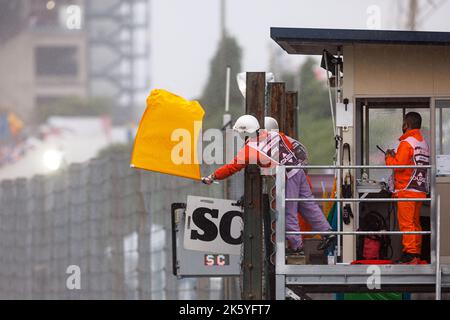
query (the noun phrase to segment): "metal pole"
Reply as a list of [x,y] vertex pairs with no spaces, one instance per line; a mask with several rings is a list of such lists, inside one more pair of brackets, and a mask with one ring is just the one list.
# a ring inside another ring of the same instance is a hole
[[[134,50],[135,52],[134,43],[134,36],[135,30],[134,26],[135,22],[131,21],[132,22],[128,24],[129,28],[130,36],[129,35],[130,49],[131,51],[129,56],[130,62],[130,67],[129,65],[130,71],[129,70],[130,78],[130,85],[129,89],[130,99],[130,109],[133,119],[136,115],[135,100],[136,96],[135,81],[135,57]],[[129,2],[130,7],[130,11],[133,15],[134,11],[134,1]]]
[[441,273],[440,252],[440,195],[437,196],[436,221],[436,300],[441,300]]
[[[229,108],[230,86],[230,77],[231,67],[227,65],[226,72],[226,82],[225,105],[225,112],[223,116],[223,121],[222,125],[225,130],[223,134],[226,142],[228,137],[229,133],[227,129],[231,128],[231,116],[229,113]],[[235,277],[227,277],[223,279],[223,292],[225,300],[233,300],[233,283],[235,283]],[[230,197],[229,191],[230,183],[226,178],[223,182],[224,194],[225,198],[229,199]],[[226,144],[224,147],[224,155],[227,155],[226,148]]]
[[[231,127],[231,115],[229,114],[229,110],[230,88],[230,79],[231,67],[227,65],[226,72],[226,82],[225,105],[225,111],[223,115],[222,128],[223,126],[224,132],[224,138],[226,142],[230,133],[229,133],[228,129],[232,128]],[[224,180],[224,184],[223,182],[225,196],[228,198],[229,196],[229,185],[230,185],[228,180]],[[224,148],[224,152],[225,158],[227,155],[227,147],[225,143]],[[224,160],[227,161],[229,160]]]
[[[341,170],[337,170],[336,196],[336,198],[338,201],[336,208],[337,220],[337,231],[341,231],[341,203],[340,198],[341,200],[341,178],[342,180],[341,174],[342,174]],[[337,158],[336,163],[341,166],[341,141],[337,139]],[[338,260],[341,255],[341,238],[339,235],[337,238],[337,258]],[[337,130],[339,133],[339,137],[342,137],[342,128],[338,128]]]
[[430,196],[432,199],[430,206],[430,225],[432,233],[430,238],[431,242],[430,244],[431,250],[431,262],[432,264],[436,262],[437,255],[435,250],[437,246],[436,235],[437,225],[436,194],[436,124],[436,115],[435,100],[433,97],[430,102],[430,128],[431,158],[430,156],[431,164],[431,170],[427,170],[430,175]]
[[222,38],[225,38],[226,34],[226,2],[225,0],[221,0],[220,7],[220,24],[222,36]]
[[276,235],[276,300],[285,300],[285,275],[279,270],[283,270],[285,265],[285,232],[286,234],[285,225],[285,170],[286,170],[284,166],[278,166],[276,169],[276,204],[277,212]]
[[288,198],[284,201],[289,202],[344,202],[433,202],[432,198]]
[[409,30],[416,30],[417,19],[418,7],[418,1],[416,0],[410,0],[409,2],[409,6],[408,19],[407,26]]
[[228,113],[229,111],[229,107],[230,89],[230,77],[231,67],[229,66],[227,66],[226,71],[226,85],[225,102],[225,113]]
[[288,169],[296,168],[311,169],[366,169],[364,168],[373,169],[408,169],[406,168],[412,169],[417,168],[428,169],[432,169],[434,165],[393,165],[391,166],[385,165],[336,165],[338,166],[332,165],[309,165],[295,166],[289,165],[291,166],[284,166]]
[[[337,55],[338,61],[335,67],[336,72],[335,77],[336,88],[335,105],[337,109],[337,107],[337,103],[341,102],[340,72],[340,65],[339,61],[340,57],[340,49],[338,46]],[[341,152],[342,152],[341,148],[342,140],[342,128],[340,127],[335,129],[338,135],[336,142],[337,151],[337,155],[336,164],[342,165]],[[336,196],[337,200],[341,198],[342,174],[341,170],[338,170],[337,173]],[[336,209],[337,217],[337,230],[341,232],[341,201],[337,205],[337,211]],[[340,235],[337,238],[337,254],[336,254],[338,261],[341,254],[341,244],[342,240]],[[336,115],[337,111],[336,109]]]
[[[443,122],[442,118],[443,116],[443,108],[441,107],[437,109],[439,109],[439,150],[439,154],[443,154]],[[437,150],[436,149],[436,154],[438,154]]]
[[405,234],[412,235],[427,235],[431,234],[431,231],[287,231],[285,235],[401,235]]
[[[243,287],[242,298],[250,300],[262,300],[263,251],[262,226],[263,216],[262,211],[263,207],[262,186],[262,178],[259,167],[255,165],[248,165],[245,170],[245,179],[244,194],[245,200],[243,221],[244,219],[244,242],[243,269]],[[254,115],[261,124],[264,120],[265,92],[265,73],[261,72],[252,72],[247,74],[246,79],[246,113]]]

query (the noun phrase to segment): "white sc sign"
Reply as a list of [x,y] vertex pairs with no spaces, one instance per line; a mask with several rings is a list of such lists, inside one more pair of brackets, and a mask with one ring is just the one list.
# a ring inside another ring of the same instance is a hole
[[242,211],[240,207],[235,205],[236,201],[192,196],[188,196],[185,221],[184,244],[185,249],[214,253],[229,254],[240,254],[243,237],[242,239],[243,228]]

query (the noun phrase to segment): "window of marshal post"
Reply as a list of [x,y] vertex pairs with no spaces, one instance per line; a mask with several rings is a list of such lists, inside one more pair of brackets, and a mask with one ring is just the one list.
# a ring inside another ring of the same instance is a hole
[[448,100],[436,100],[436,124],[437,130],[436,134],[437,138],[436,150],[437,154],[450,154],[450,99]]
[[[377,145],[384,150],[389,149],[396,149],[399,143],[399,139],[402,134],[402,128],[403,118],[406,113],[413,111],[418,112],[422,118],[422,126],[421,131],[425,139],[430,146],[430,110],[428,105],[429,101],[415,101],[414,98],[409,99],[405,98],[404,101],[380,103],[374,107],[368,106],[366,114],[364,140],[364,156],[366,164],[375,165],[385,165],[385,155],[378,149]],[[387,181],[392,172],[390,169],[372,169],[367,171],[370,179],[378,181]]]
[[[440,100],[436,99],[436,149],[437,159],[438,175],[443,176],[450,176],[450,99],[444,99]],[[439,166],[444,166],[444,170],[440,170]]]
[[[402,119],[405,114],[411,111],[418,112],[422,117],[422,126],[421,130],[424,138],[432,148],[430,129],[430,109],[425,107],[410,107],[406,101],[404,105],[396,107],[392,105],[383,107],[372,108],[368,108],[366,123],[367,123],[366,142],[366,163],[380,165],[384,165],[384,156],[377,148],[377,144],[384,149],[395,149],[398,145],[398,138],[401,134]],[[442,164],[445,170],[437,171],[438,175],[443,176],[450,176],[450,99],[436,99],[436,145],[437,165]],[[382,181],[387,179],[390,174],[391,170],[369,170],[369,178]]]

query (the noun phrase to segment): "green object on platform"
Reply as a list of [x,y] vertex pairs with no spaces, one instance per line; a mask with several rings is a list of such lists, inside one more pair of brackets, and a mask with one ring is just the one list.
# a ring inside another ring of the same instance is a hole
[[401,293],[346,293],[344,294],[343,295],[343,300],[403,300],[405,296]]

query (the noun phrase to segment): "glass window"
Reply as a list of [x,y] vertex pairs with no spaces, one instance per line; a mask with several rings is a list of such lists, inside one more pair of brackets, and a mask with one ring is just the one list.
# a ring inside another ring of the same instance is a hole
[[[400,108],[369,108],[368,123],[369,137],[367,154],[368,160],[368,164],[373,165],[384,165],[385,158],[384,155],[377,147],[378,144],[383,150],[396,148],[398,144],[398,139],[402,133],[402,128],[403,110]],[[377,180],[387,180],[392,170],[381,170],[377,169],[375,170],[370,170],[369,175],[370,179]]]
[[436,127],[437,131],[436,136],[437,140],[436,147],[437,154],[450,154],[450,100],[436,100]]
[[[422,107],[424,104],[415,108],[408,107],[408,102],[407,101],[395,105],[387,103],[386,105],[380,104],[368,107],[368,111],[364,126],[367,126],[364,137],[366,147],[364,155],[365,163],[373,165],[380,165],[384,164],[384,154],[377,149],[377,144],[383,149],[395,149],[399,143],[398,139],[402,134],[401,130],[403,115],[412,111],[418,112],[422,117],[422,126],[421,130],[425,139],[431,147],[430,122],[430,112],[429,108]],[[450,154],[450,99],[436,100],[436,154]],[[387,180],[392,170],[370,170],[369,175],[370,179],[377,180]]]
[[[402,134],[402,130],[403,116],[407,113],[412,111],[417,112],[422,116],[422,126],[421,131],[426,141],[430,144],[430,115],[429,108],[408,108],[408,103],[406,102],[398,106],[393,106],[389,105],[376,107],[372,107],[368,109],[368,142],[366,158],[368,164],[373,165],[385,165],[385,159],[384,154],[376,147],[379,146],[384,150],[389,149],[396,149],[399,143],[399,139]],[[370,179],[381,181],[387,181],[392,171],[388,169],[384,170],[369,170],[369,175]]]
[[77,76],[78,70],[77,51],[77,47],[73,46],[41,46],[35,48],[35,72],[37,76]]

